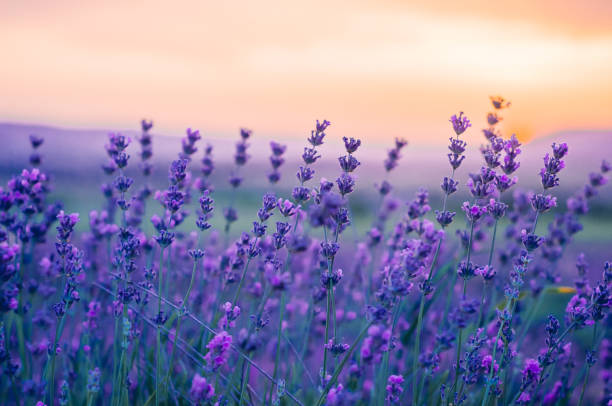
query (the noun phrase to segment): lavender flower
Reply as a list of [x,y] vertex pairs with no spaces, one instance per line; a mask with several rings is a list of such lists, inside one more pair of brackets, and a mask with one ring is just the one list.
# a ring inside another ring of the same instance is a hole
[[198,403],[204,402],[212,399],[215,394],[215,390],[213,386],[207,382],[206,378],[205,378],[198,374],[194,374],[191,385],[190,394],[191,399],[195,402]]
[[511,103],[500,96],[490,96],[490,98],[491,102],[495,109],[501,109],[506,108],[511,106]]
[[518,155],[520,155],[521,151],[520,147],[521,145],[515,135],[513,134],[511,138],[505,143],[504,148],[505,155],[504,158],[504,162],[500,166],[506,175],[510,175],[514,173],[520,167],[520,163],[517,161]]
[[471,205],[469,202],[464,202],[461,209],[465,212],[466,216],[469,221],[474,223],[481,219],[488,211],[487,206],[480,206],[476,204]]
[[403,139],[396,138],[395,145],[393,149],[388,150],[387,157],[384,162],[385,171],[389,172],[396,167],[401,156],[400,151],[407,145],[407,141]]
[[286,146],[272,141],[270,145],[272,151],[272,155],[270,157],[270,161],[272,168],[272,172],[268,174],[268,179],[272,184],[276,183],[280,180],[281,174],[279,169],[285,161],[283,155],[286,149]]
[[355,182],[352,176],[347,173],[344,173],[340,175],[340,176],[336,181],[339,190],[342,196],[344,196],[350,193],[354,190]]
[[404,378],[400,375],[390,375],[387,381],[386,391],[386,395],[385,399],[393,404],[399,402],[403,389]]
[[313,148],[319,146],[323,144],[323,140],[325,136],[325,131],[331,123],[325,119],[320,123],[317,119],[316,123],[315,130],[312,131],[309,139],[308,140],[310,144],[311,144]]
[[31,134],[29,137],[30,142],[33,149],[38,149],[44,142],[44,138],[38,136],[34,134]]
[[453,115],[449,121],[451,122],[454,130],[457,136],[461,135],[464,132],[471,126],[470,120],[466,117],[465,117],[463,112],[460,112],[458,116],[457,115]]
[[197,141],[201,139],[201,134],[200,136],[199,130],[193,130],[189,127],[186,131],[186,137],[182,139],[182,149],[181,158],[186,160],[190,160],[191,155],[195,154],[197,152],[197,148],[195,145]]
[[208,351],[204,357],[204,359],[209,366],[214,370],[216,370],[225,365],[229,357],[229,350],[232,344],[232,336],[226,331],[221,331],[220,333],[216,334],[206,347]]
[[521,386],[523,389],[528,387],[537,381],[540,377],[542,370],[537,360],[532,358],[526,360],[523,368],[521,372],[522,378],[522,384]]

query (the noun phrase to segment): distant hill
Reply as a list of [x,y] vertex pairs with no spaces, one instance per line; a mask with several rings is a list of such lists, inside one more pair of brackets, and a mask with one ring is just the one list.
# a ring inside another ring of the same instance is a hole
[[[43,167],[58,177],[80,178],[87,182],[104,178],[100,166],[107,160],[104,148],[109,130],[66,129],[39,125],[0,123],[0,174],[4,179],[27,165],[30,150],[28,137],[31,133],[46,138],[40,152],[44,155]],[[587,178],[589,172],[598,168],[602,158],[612,159],[612,131],[566,131],[537,139],[522,147],[521,164],[518,174],[522,187],[538,187],[538,174],[543,155],[549,151],[551,142],[567,142],[570,148],[566,163],[567,168],[561,176],[563,189],[569,190],[579,187]],[[421,185],[428,185],[434,193],[441,178],[448,175],[449,169],[446,158],[447,148],[440,146],[433,147],[407,145],[398,169],[392,173],[391,179],[398,189],[414,189]],[[363,164],[357,169],[358,183],[368,188],[385,176],[382,164],[387,149],[376,140],[376,145],[368,145],[367,140],[356,154]],[[269,140],[255,134],[251,142],[252,160],[247,164],[246,171],[251,174],[244,183],[253,186],[266,185],[265,175],[269,170]],[[153,162],[157,169],[157,181],[164,182],[169,162],[176,157],[181,147],[180,137],[158,135],[154,133],[154,157]],[[236,138],[208,138],[204,132],[204,139],[196,156],[200,160],[204,143],[211,143],[214,147],[214,156],[219,168],[218,182],[222,188],[231,168]],[[339,172],[337,157],[342,154],[342,140],[331,132],[320,150],[323,158],[316,163],[317,177],[335,178]],[[472,131],[466,138],[468,145],[467,159],[457,175],[465,183],[468,171],[477,171],[482,161],[477,148],[485,141],[479,131]],[[295,172],[306,141],[280,140],[288,145],[287,158],[282,185],[289,187],[295,183]],[[128,150],[134,161],[138,161],[138,144],[135,139],[138,133],[134,131],[124,131],[135,140]],[[606,196],[611,196],[610,187],[605,192]]]

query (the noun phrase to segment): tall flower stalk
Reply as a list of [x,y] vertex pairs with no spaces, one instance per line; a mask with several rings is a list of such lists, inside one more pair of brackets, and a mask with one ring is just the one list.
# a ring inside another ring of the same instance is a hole
[[231,225],[238,220],[238,214],[236,210],[233,206],[235,195],[235,191],[239,188],[243,181],[243,177],[240,173],[240,169],[245,166],[250,157],[248,150],[249,144],[247,142],[252,135],[252,131],[245,128],[240,128],[240,139],[236,144],[236,150],[234,158],[235,167],[230,174],[229,181],[230,185],[233,189],[233,193],[231,194],[229,206],[224,209],[223,214],[226,221],[224,230],[226,234],[226,239],[228,239]]
[[[450,178],[445,177],[441,186],[444,193],[444,197],[442,211],[436,211],[436,219],[443,229],[452,223],[455,213],[447,210],[447,205],[448,197],[457,190],[458,182],[454,180],[455,171],[458,169],[465,158],[463,154],[467,144],[459,138],[471,125],[470,120],[461,113],[458,115],[453,115],[450,120],[456,136],[448,139],[450,141],[448,158],[452,169]],[[426,294],[430,293],[429,285],[433,277],[442,242],[442,237],[438,242],[436,248],[426,279],[423,285],[426,289],[422,292],[419,307],[413,356],[412,373],[412,390],[413,404],[418,404],[418,376],[417,372],[424,313]]]
[[78,278],[83,270],[82,257],[84,254],[70,243],[70,238],[79,219],[78,213],[65,214],[62,210],[57,216],[59,223],[57,230],[57,238],[56,249],[59,256],[58,263],[61,273],[64,278],[64,285],[63,294],[60,302],[56,303],[52,306],[54,312],[57,318],[54,340],[49,352],[49,361],[50,365],[48,378],[49,382],[48,398],[50,404],[53,404],[55,399],[55,374],[58,345],[64,329],[67,313],[75,302],[81,300],[77,288]]
[[[304,185],[314,177],[315,171],[311,166],[321,157],[316,148],[322,145],[326,134],[325,132],[331,123],[324,119],[321,123],[317,119],[315,127],[308,139],[310,147],[305,147],[302,156],[304,165],[299,167],[296,176],[299,182],[299,186],[294,187],[292,191],[293,205],[288,201],[278,202],[279,210],[285,217],[290,211],[294,213],[295,219],[290,240],[287,242],[288,254],[284,264],[285,272],[288,268],[291,260],[291,251],[296,248],[294,244],[299,240],[297,233],[300,216],[300,208],[308,202],[313,196],[312,191]],[[276,342],[276,353],[273,373],[273,377],[276,383],[278,373],[282,348],[281,343],[283,321],[284,317],[285,297],[285,291],[281,290],[279,313],[279,321]],[[270,388],[270,401],[272,398],[272,394],[274,386]]]
[[[523,278],[532,259],[531,253],[542,244],[542,239],[536,235],[537,223],[541,214],[546,212],[556,206],[556,198],[551,195],[541,193],[531,195],[530,202],[535,212],[535,217],[530,231],[523,230],[521,239],[523,247],[513,272],[510,276],[510,285],[505,289],[506,299],[506,305],[503,311],[498,312],[499,321],[500,325],[494,342],[492,360],[486,383],[482,402],[482,406],[487,406],[490,390],[493,385],[497,386],[498,382],[493,380],[494,366],[496,358],[497,343],[504,332],[504,352],[502,356],[506,357],[511,333],[511,324],[514,311],[523,283]],[[566,144],[552,144],[553,155],[546,154],[544,158],[544,167],[540,173],[543,191],[553,188],[559,184],[559,179],[557,175],[565,166],[563,159],[567,153],[568,149]],[[506,364],[510,363],[509,359]]]

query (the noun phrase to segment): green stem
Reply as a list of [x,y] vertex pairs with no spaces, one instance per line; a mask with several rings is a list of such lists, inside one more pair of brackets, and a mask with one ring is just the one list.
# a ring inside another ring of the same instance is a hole
[[[383,354],[383,360],[382,369],[378,379],[378,387],[381,388],[384,386],[385,382],[388,378],[388,372],[390,352],[390,348]],[[403,302],[400,300],[396,305],[393,316],[391,330],[391,336],[392,336],[397,323]],[[383,403],[385,398],[382,398],[384,391],[380,390],[378,394],[379,396],[378,403]]]
[[[18,347],[21,360],[23,366],[22,373],[22,377],[29,377],[29,370],[28,359],[26,355],[25,336],[24,332],[23,319],[24,321],[22,314],[18,314],[16,318],[16,323],[18,339]],[[21,302],[21,289],[19,295]],[[21,309],[21,303],[18,308]]]
[[488,261],[488,265],[491,266],[492,262],[495,244],[498,221],[497,218],[494,223],[494,227],[493,232],[491,244],[489,254]]
[[470,261],[471,257],[472,247],[473,235],[475,222],[473,221],[472,220],[470,230],[470,234],[468,246],[467,257],[466,266],[469,266]]
[[[461,355],[462,339],[463,329],[459,326],[459,332],[458,337],[456,357],[456,368],[454,380],[449,396],[452,396],[453,392],[456,388],[460,372],[460,359]],[[466,267],[470,267],[471,250],[472,246],[473,236],[475,221],[471,221],[470,234],[468,245],[466,261]],[[463,299],[466,295],[467,285],[467,280],[468,279],[464,278],[463,283]]]
[[[488,399],[491,387],[491,381],[494,370],[495,359],[495,355],[497,347],[497,343],[501,334],[502,329],[504,324],[501,323],[498,331],[496,340],[494,344],[492,360],[488,377],[484,387],[486,387],[481,406],[486,406]],[[515,300],[513,299],[507,303],[506,308],[507,310],[509,305],[511,310],[510,315],[511,318],[514,311]],[[532,230],[532,234],[536,232],[539,214],[537,210]],[[570,326],[562,335],[559,340],[567,334],[570,330],[572,326]],[[542,376],[545,375],[543,371]]]
[[[249,376],[250,370],[250,364],[246,364],[246,363],[243,359],[242,364],[243,374],[241,387],[239,399],[238,406],[242,406],[246,386],[248,383]],[[246,372],[245,370],[246,367]]]
[[490,382],[492,378],[494,370],[496,355],[497,348],[502,328],[500,327],[497,334],[496,338],[493,344],[493,348],[492,359],[489,372],[487,379],[485,383],[486,387],[481,406],[485,406],[487,403],[490,390],[491,382]]
[[[117,377],[118,382],[114,382],[113,385],[117,385],[119,392],[119,397],[117,405],[121,404],[124,392],[124,382],[127,375],[127,365],[126,360],[127,344],[127,337],[124,330],[126,322],[128,318],[127,309],[127,305],[123,303],[122,316],[122,321],[120,337],[121,337],[121,352],[118,370],[119,374]],[[130,278],[129,277],[126,273],[126,278]],[[124,288],[125,286],[125,280],[124,282]]]
[[528,314],[527,319],[523,328],[519,335],[518,343],[518,347],[521,348],[522,343],[527,334],[532,323],[540,307],[543,300],[543,296],[547,290],[543,290],[538,296],[535,303],[531,308]]
[[[420,342],[422,333],[425,302],[425,295],[422,294],[417,322],[415,342],[413,357],[412,373],[413,393],[413,405],[418,405],[418,375],[417,371],[418,363],[418,358],[420,350]],[[427,280],[428,283],[432,278],[442,244],[442,238],[438,242],[430,267]],[[442,212],[446,211],[449,194],[445,193],[443,203]],[[452,170],[450,179],[454,181],[455,167]],[[444,230],[445,226],[442,226],[442,230]]]
[[331,310],[331,306],[330,302],[331,298],[330,289],[328,286],[327,290],[326,301],[326,313],[325,334],[324,351],[323,370],[323,374],[322,378],[324,382],[327,375],[327,348],[326,346],[329,340],[329,327],[331,320],[330,314]]
[[[159,406],[160,396],[160,384],[161,356],[161,326],[158,319],[158,322],[156,336],[156,369],[155,380],[156,384],[155,397],[156,405]],[[160,251],[160,260],[158,280],[158,317],[160,317],[161,310],[162,306],[162,289],[163,267],[163,259],[164,247],[162,247]]]
[[[118,357],[119,359],[117,340],[117,336],[119,329],[119,319],[115,317],[115,321],[113,343],[113,371],[112,380],[113,388],[111,396],[111,405],[115,405],[116,392],[115,390],[116,386],[116,382],[118,371]],[[114,288],[113,298],[117,298],[118,281],[116,281]]]
[[286,334],[283,334],[283,337],[296,358],[299,362],[299,364],[306,374],[306,375],[313,387],[316,387],[316,383],[305,364],[305,363],[302,356],[295,347],[289,338]]
[[[221,316],[219,311],[221,304],[223,300],[223,293],[225,288],[224,286],[222,273],[219,271],[218,282],[218,288],[214,303],[213,304],[213,316],[211,320],[211,326],[216,326]],[[203,328],[200,334],[199,347],[200,352],[203,352],[205,346],[208,342],[210,338],[210,332]]]
[[279,322],[277,336],[277,342],[275,358],[275,362],[273,372],[273,376],[274,384],[271,385],[270,393],[269,397],[271,403],[272,402],[275,385],[277,385],[278,381],[277,379],[280,361],[281,349],[281,345],[282,325],[284,312],[285,292],[282,290],[280,299],[279,316]]
[[[56,324],[56,330],[51,358],[51,369],[49,399],[51,406],[54,402],[55,392],[54,382],[55,376],[55,370],[57,349],[57,345],[62,333],[64,326],[66,313],[70,310],[66,307],[60,319],[58,324]],[[65,271],[65,258],[62,254],[62,275]]]
[[330,289],[331,299],[331,310],[333,325],[333,337],[334,343],[337,339],[337,331],[336,312],[335,293],[334,288],[332,285]]
[[330,380],[325,387],[318,400],[315,406],[321,406],[325,398],[329,391],[335,383],[347,362],[357,345],[365,335],[373,323],[371,320],[362,330],[349,349],[341,362],[337,367],[332,376]]
[[[481,307],[479,312],[479,316],[478,320],[477,327],[481,327],[481,323],[484,321],[483,318],[486,301],[487,282],[485,280],[481,302]],[[498,221],[496,218],[494,225],[491,243],[488,259],[488,268],[492,265],[493,254],[495,245]]]
[[[181,321],[183,317],[182,311],[177,318],[177,323],[171,353],[170,359],[166,376],[163,382],[167,382],[169,380],[171,372],[173,368],[173,363],[175,355],[176,348],[177,342],[179,339]],[[193,285],[195,279],[196,269],[198,261],[199,260],[195,259],[192,270],[189,286],[182,303],[183,308],[187,311],[186,308]]]
[[[590,372],[591,365],[587,362],[586,370],[583,382],[579,400],[578,406],[582,406],[586,386],[587,386],[588,381]],[[597,328],[598,326],[597,322],[595,322],[593,330],[592,342],[591,347],[594,352],[596,348]]]
[[55,396],[54,392],[55,388],[54,386],[55,380],[56,355],[57,353],[57,345],[62,333],[64,327],[65,319],[66,314],[64,313],[56,326],[56,330],[53,347],[53,350],[51,354],[51,365],[50,376],[49,399],[49,404],[53,406]]
[[[236,291],[234,297],[232,301],[232,305],[233,307],[236,303],[240,294],[248,269],[250,263],[252,258],[250,254],[248,254],[248,257],[246,262],[243,268],[243,271]],[[257,237],[254,242],[254,246],[256,246],[258,242],[259,238],[260,237]]]
[[296,365],[296,369],[292,376],[291,388],[295,388],[296,380],[300,378],[303,369],[306,372],[314,387],[316,387],[316,385],[304,363],[303,358],[305,354],[308,347],[308,340],[310,335],[310,331],[314,314],[314,307],[311,299],[309,303],[308,310],[308,314],[304,323],[303,332],[302,336],[303,340],[300,352],[296,352],[296,356],[301,362]]
[[[321,378],[323,382],[325,382],[327,374],[327,346],[329,339],[329,326],[331,322],[331,295],[330,290],[333,289],[332,284],[331,278],[332,266],[331,262],[329,258],[327,258],[328,269],[327,269],[329,281],[328,285],[326,287],[326,314],[325,325],[324,348],[324,354],[322,376]],[[327,232],[325,224],[323,227],[324,235],[325,242],[327,243]]]
[[462,337],[463,329],[460,328],[459,330],[457,346],[456,357],[456,369],[455,374],[454,381],[449,394],[449,397],[452,396],[453,392],[455,389],[458,381],[460,369],[460,360],[462,341]]
[[[29,370],[28,359],[26,355],[25,336],[24,332],[23,319],[24,312],[23,305],[23,289],[20,289],[18,295],[18,316],[16,319],[19,352],[22,364],[22,377],[25,378],[29,376]],[[23,275],[26,265],[24,248],[22,244],[20,251],[19,281],[23,282]]]
[[122,350],[121,352],[118,369],[119,374],[116,378],[118,381],[113,382],[113,392],[116,388],[118,391],[118,395],[119,397],[117,401],[117,405],[121,404],[121,403],[123,392],[122,387],[123,389],[123,382],[122,375],[124,371],[125,359],[125,351]]

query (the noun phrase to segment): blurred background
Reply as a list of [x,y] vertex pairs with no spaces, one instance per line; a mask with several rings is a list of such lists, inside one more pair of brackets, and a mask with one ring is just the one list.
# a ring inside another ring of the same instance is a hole
[[481,129],[490,94],[500,94],[515,103],[503,122],[506,130],[527,139],[565,130],[610,130],[612,105],[612,2],[607,0],[575,1],[556,0],[497,2],[483,0],[451,1],[311,1],[302,3],[275,1],[148,1],[144,2],[106,1],[31,0],[16,2],[0,1],[0,44],[4,56],[0,68],[0,116],[3,121],[43,124],[72,128],[129,129],[143,116],[155,119],[158,133],[180,135],[186,127],[200,128],[206,135],[232,135],[239,126],[250,126],[256,133],[277,137],[303,137],[315,118],[325,117],[332,121],[337,134],[357,136],[373,143],[404,135],[414,143],[444,143],[448,130],[447,117],[462,109]]
[[[501,95],[512,102],[499,126],[506,137],[515,132],[524,145],[518,177],[522,188],[537,187],[541,158],[554,141],[565,141],[571,146],[566,170],[562,175],[560,202],[582,186],[612,150],[612,2],[605,0],[580,1],[524,0],[503,3],[483,1],[312,1],[303,3],[262,1],[103,2],[30,0],[0,3],[0,46],[4,53],[0,69],[0,179],[4,183],[13,173],[28,165],[28,134],[45,136],[43,168],[55,176],[55,195],[66,202],[66,208],[84,213],[103,206],[99,185],[106,179],[100,167],[105,161],[104,145],[108,131],[121,131],[136,137],[141,117],[154,119],[155,187],[165,187],[168,162],[180,151],[180,138],[188,127],[197,128],[215,148],[217,201],[221,208],[230,196],[227,179],[240,126],[253,129],[249,174],[238,197],[244,209],[241,221],[251,221],[263,189],[289,196],[300,154],[316,118],[332,121],[317,169],[319,175],[334,179],[339,173],[336,157],[342,153],[342,135],[362,138],[357,192],[351,203],[360,233],[371,223],[372,207],[378,203],[373,185],[384,178],[382,161],[395,136],[409,140],[399,167],[390,178],[398,198],[407,201],[421,185],[432,191],[432,208],[439,208],[439,180],[449,172],[445,145],[452,131],[447,118],[461,110],[474,122],[466,136],[469,156],[459,175],[462,182],[482,164],[477,148],[486,141],[480,130],[486,126],[486,113],[492,110],[489,95]],[[612,194],[608,186],[593,203],[584,233],[579,234],[576,249],[592,251],[597,265],[612,244]],[[289,145],[282,183],[272,189],[266,183],[270,139]],[[455,210],[466,195],[456,195]]]

